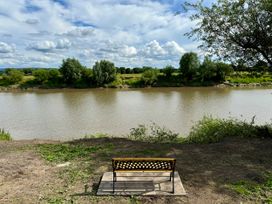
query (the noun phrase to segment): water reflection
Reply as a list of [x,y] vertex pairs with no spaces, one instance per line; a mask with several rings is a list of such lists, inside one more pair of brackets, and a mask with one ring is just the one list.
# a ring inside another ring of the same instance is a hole
[[15,139],[29,139],[33,138],[54,139],[69,139],[81,137],[88,133],[103,132],[118,135],[127,133],[131,127],[135,127],[139,124],[148,123],[152,121],[176,131],[184,134],[188,132],[194,121],[197,121],[205,115],[212,115],[220,117],[226,117],[230,116],[240,117],[249,120],[256,114],[256,121],[260,123],[269,122],[272,114],[272,98],[271,89],[232,89],[210,88],[153,88],[151,89],[101,89],[79,90],[64,90],[28,92],[22,93],[0,93],[0,127],[9,130]]

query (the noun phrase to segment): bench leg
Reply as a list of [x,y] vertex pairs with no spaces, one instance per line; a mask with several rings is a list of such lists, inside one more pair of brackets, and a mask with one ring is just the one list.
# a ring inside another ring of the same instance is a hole
[[116,174],[117,173],[113,172],[113,195],[115,191],[115,186],[116,178]]
[[174,176],[175,178],[174,172],[172,172],[172,191],[173,195],[175,191],[174,184],[175,186],[174,180]]

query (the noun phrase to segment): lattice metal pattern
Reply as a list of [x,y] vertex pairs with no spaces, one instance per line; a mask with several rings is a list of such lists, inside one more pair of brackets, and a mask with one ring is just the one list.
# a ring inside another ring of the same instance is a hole
[[131,160],[133,161],[126,160],[128,161],[114,161],[114,170],[152,170],[172,170],[173,168],[173,162],[171,161],[155,161],[157,160],[151,161],[137,161]]

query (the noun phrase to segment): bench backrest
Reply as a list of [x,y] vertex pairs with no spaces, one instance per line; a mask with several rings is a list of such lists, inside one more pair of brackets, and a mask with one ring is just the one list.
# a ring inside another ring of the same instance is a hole
[[167,172],[174,172],[175,167],[176,159],[172,158],[113,158],[112,160],[112,164],[113,172],[119,172],[138,171],[147,171],[154,172],[152,171]]

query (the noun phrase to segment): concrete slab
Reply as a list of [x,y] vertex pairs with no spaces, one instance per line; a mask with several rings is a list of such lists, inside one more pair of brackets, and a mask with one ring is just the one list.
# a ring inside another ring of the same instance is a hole
[[182,183],[179,175],[177,170],[174,175],[174,181],[175,191],[176,192],[172,193],[172,183],[169,179],[169,173],[155,173],[145,172],[117,173],[117,180],[115,183],[115,190],[114,194],[113,193],[113,181],[112,183],[113,176],[113,172],[105,172],[101,180],[97,193],[97,195],[144,195],[150,196],[151,195],[165,195],[169,196],[186,195],[186,193]]

